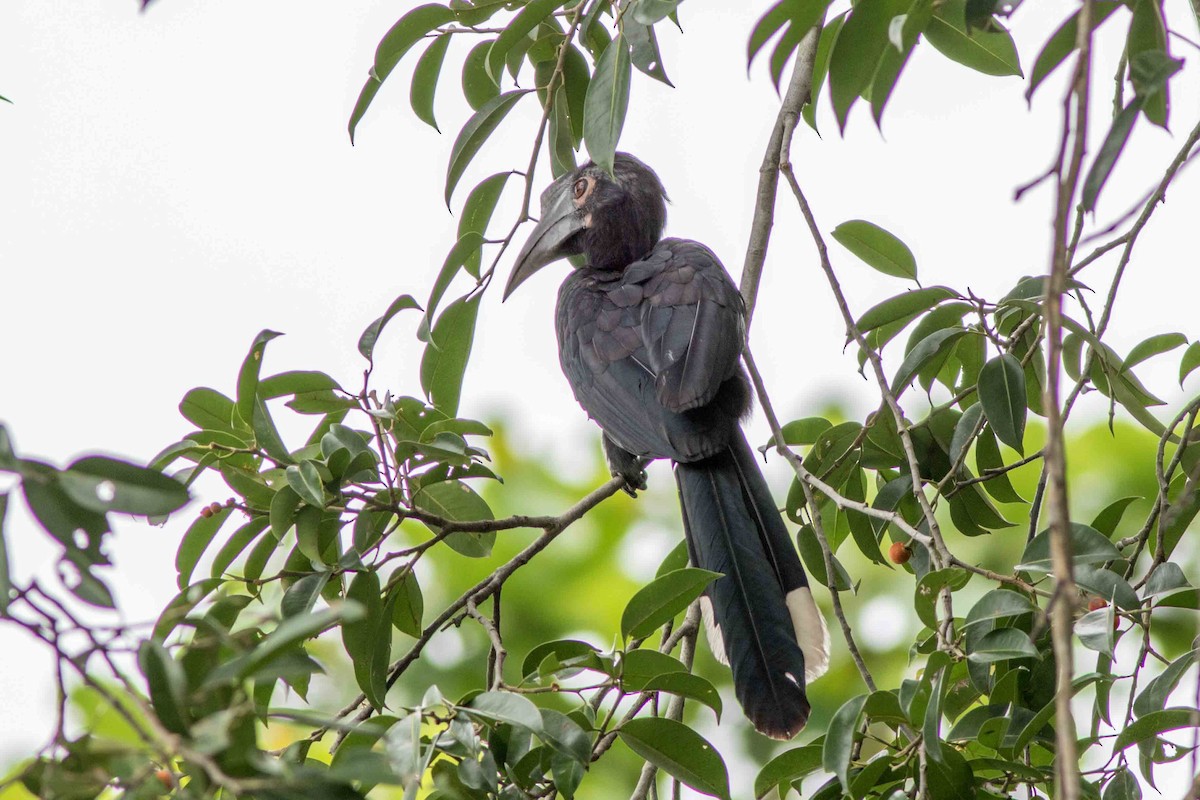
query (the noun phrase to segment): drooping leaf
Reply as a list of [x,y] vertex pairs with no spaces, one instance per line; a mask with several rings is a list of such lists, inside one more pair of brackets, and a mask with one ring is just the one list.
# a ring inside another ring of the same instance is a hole
[[410,104],[415,116],[440,132],[434,113],[434,100],[441,69],[452,37],[448,35],[443,35],[434,39],[421,56],[414,71],[410,91]]
[[702,794],[729,800],[728,772],[720,755],[710,743],[689,727],[672,719],[653,717],[643,717],[628,721],[617,730],[621,740],[638,755]]
[[498,83],[500,79],[508,51],[520,40],[526,37],[554,11],[567,0],[530,0],[508,24],[489,49],[486,64],[489,76]]
[[829,62],[829,90],[835,114],[840,128],[844,131],[850,109],[870,84],[885,48],[889,46],[888,28],[890,21],[907,9],[907,0],[860,0],[852,9],[841,28]]
[[887,275],[915,280],[917,276],[917,266],[912,252],[901,240],[879,226],[864,220],[851,220],[841,224],[831,232],[836,240],[871,267]]
[[347,590],[347,598],[358,603],[364,609],[364,616],[354,621],[348,621],[342,624],[342,638],[344,647],[352,662],[357,683],[367,699],[376,710],[382,709],[387,689],[386,682],[390,653],[392,621],[391,612],[382,599],[379,574],[371,570],[356,573]]
[[470,118],[460,131],[452,148],[448,168],[444,197],[448,208],[454,190],[471,161],[490,136],[520,99],[529,92],[523,90],[515,90],[498,95],[487,102]]
[[1181,359],[1179,374],[1179,383],[1182,386],[1186,378],[1198,367],[1200,367],[1200,340],[1188,346]]
[[948,58],[981,73],[996,76],[1023,76],[1016,48],[1010,34],[997,24],[986,30],[981,28],[968,31],[965,19],[966,0],[948,0],[937,12],[924,31],[926,39],[932,46]]
[[[506,183],[512,172],[503,172],[488,177],[475,186],[469,194],[460,214],[458,230],[459,242],[471,232],[477,233],[481,237],[487,237],[487,228]],[[476,278],[480,275],[481,259],[481,251],[473,248],[462,265],[471,276]],[[433,307],[437,305],[432,294],[428,313],[432,314]]]
[[869,696],[864,694],[847,700],[834,714],[827,730],[822,752],[822,765],[826,771],[835,774],[847,793],[850,791],[849,769],[854,749],[854,743],[863,709]]
[[608,173],[612,173],[614,156],[628,108],[631,73],[631,63],[628,43],[623,36],[618,36],[604,52],[597,63],[585,98],[583,127],[586,146],[593,161]]
[[1143,100],[1135,99],[1128,104],[1114,119],[1108,132],[1085,178],[1082,195],[1082,206],[1085,211],[1094,211],[1099,194],[1109,177],[1130,136],[1135,123],[1143,106]]
[[964,329],[947,328],[933,333],[918,343],[902,362],[892,383],[892,392],[898,396],[910,384],[920,370],[934,359],[951,351],[961,337],[967,335]]
[[471,351],[481,295],[467,295],[453,302],[440,316],[431,333],[431,342],[425,349],[421,363],[420,375],[422,388],[435,406],[445,414],[452,416],[457,414],[465,370]]
[[186,734],[189,726],[189,718],[187,698],[187,680],[182,667],[160,642],[151,639],[142,641],[138,649],[137,658],[139,668],[146,680],[155,715],[166,729],[177,734]]
[[666,74],[659,49],[654,27],[627,18],[621,28],[630,45],[632,64],[641,72],[669,86],[674,87]]
[[[1029,86],[1026,92],[1026,99],[1030,100],[1037,89],[1048,76],[1074,51],[1077,38],[1079,11],[1076,11],[1054,32],[1038,54],[1031,72]],[[1091,5],[1092,30],[1096,29],[1118,8],[1122,7],[1122,3],[1115,0],[1094,0]]]
[[248,429],[252,424],[254,407],[256,399],[263,354],[267,343],[283,334],[268,330],[263,330],[256,337],[240,369],[237,384],[237,397],[236,410],[238,416]]
[[1009,353],[1004,353],[985,364],[980,372],[978,386],[980,402],[989,424],[1000,440],[1023,455],[1023,439],[1027,413],[1024,369],[1016,357]]
[[231,513],[229,509],[223,509],[208,517],[198,516],[184,535],[177,551],[175,564],[178,575],[177,584],[181,591],[189,585],[191,577],[196,565],[211,542]]

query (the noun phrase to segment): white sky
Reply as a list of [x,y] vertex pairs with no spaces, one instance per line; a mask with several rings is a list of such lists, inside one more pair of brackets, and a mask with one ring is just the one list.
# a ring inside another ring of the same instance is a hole
[[[351,148],[344,127],[381,35],[412,4],[160,0],[140,15],[133,0],[10,0],[0,5],[0,93],[16,103],[0,106],[0,410],[20,453],[64,463],[82,451],[105,451],[145,459],[189,429],[174,409],[187,388],[205,384],[229,392],[250,340],[262,327],[287,332],[267,350],[266,370],[321,369],[356,387],[364,364],[354,349],[359,333],[401,291],[424,301],[458,224],[441,202],[447,154],[467,111],[457,86],[463,44],[451,48],[436,107],[443,135],[415,120],[408,106],[409,57],[380,93]],[[1029,111],[1021,79],[978,76],[922,45],[906,69],[878,133],[864,107],[855,108],[845,140],[823,106],[823,139],[801,125],[793,151],[796,168],[825,231],[852,217],[869,219],[899,235],[915,252],[923,284],[946,283],[998,298],[1022,275],[1045,271],[1051,194],[1045,187],[1012,205],[1011,189],[1044,170],[1056,151],[1063,75],[1046,83]],[[736,275],[742,264],[759,162],[779,102],[761,60],[747,79],[744,42],[756,15],[739,4],[692,1],[681,8],[686,34],[660,34],[673,90],[636,74],[622,145],[656,168],[673,199],[667,233],[705,240]],[[843,329],[791,198],[783,192],[751,342],[783,418],[813,415],[835,401],[859,415],[878,399],[842,348]],[[549,449],[567,471],[580,470],[598,442],[558,372],[550,317],[561,267],[547,269],[502,306],[495,291],[484,300],[462,414],[482,418],[504,413],[532,452]],[[1194,222],[1200,203],[1197,175],[1186,173],[1142,238],[1113,319],[1114,344],[1122,351],[1151,334],[1175,329],[1197,338]],[[49,661],[21,635],[0,626],[0,763],[39,745],[52,723]],[[160,530],[121,524],[114,550],[120,569],[116,590],[130,620],[151,617],[173,593],[172,557],[185,519]],[[1107,222],[1156,182],[1200,112],[1200,85],[1176,85],[1172,135],[1139,123],[1133,147],[1106,188],[1098,218]],[[525,164],[537,111],[525,100],[474,162],[455,196],[456,210],[478,178]],[[415,316],[395,322],[380,344],[377,384],[415,395],[420,348],[412,334]],[[874,273],[833,244],[835,263],[856,314],[907,286]],[[1024,5],[1011,22],[1027,72],[1048,32],[1075,4],[1042,1]],[[22,515],[9,512],[8,542],[18,576],[48,569],[55,553]],[[1146,382],[1178,405],[1174,357],[1166,357]],[[1120,41],[1101,36],[1099,91],[1107,96]],[[514,180],[495,219],[497,232],[510,224],[518,188]],[[1112,266],[1103,265],[1083,279],[1102,293]],[[1101,101],[1092,150],[1108,127]],[[1191,69],[1197,50],[1174,42]],[[755,419],[752,440],[766,440],[762,419]],[[1107,27],[1124,29],[1124,10]]]

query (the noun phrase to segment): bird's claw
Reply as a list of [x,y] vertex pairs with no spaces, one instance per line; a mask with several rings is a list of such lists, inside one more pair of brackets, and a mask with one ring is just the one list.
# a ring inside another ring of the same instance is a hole
[[621,489],[631,497],[637,498],[637,491],[647,489],[647,472],[643,469],[637,468],[636,464],[633,469],[623,470],[618,470],[614,469],[612,473],[614,477],[622,477],[625,482]]

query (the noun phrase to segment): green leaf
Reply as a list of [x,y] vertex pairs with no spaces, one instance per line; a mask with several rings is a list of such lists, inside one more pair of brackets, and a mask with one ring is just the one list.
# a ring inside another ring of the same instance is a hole
[[7,615],[9,604],[11,600],[12,586],[4,527],[8,496],[7,492],[0,492],[0,617]]
[[759,771],[754,783],[754,797],[761,798],[767,796],[773,788],[780,787],[779,795],[783,796],[785,786],[819,769],[822,764],[822,746],[818,744],[810,744],[788,750],[773,758]]
[[916,280],[917,270],[915,259],[910,249],[898,238],[884,229],[870,222],[862,220],[851,220],[841,224],[833,230],[832,236],[840,243],[869,266],[887,275]]
[[237,399],[236,408],[237,414],[248,428],[252,425],[254,408],[257,397],[259,378],[266,343],[283,334],[268,330],[263,330],[256,336],[240,369],[237,384]]
[[702,703],[714,711],[719,722],[722,711],[722,702],[716,688],[706,679],[698,675],[684,672],[670,672],[653,677],[643,685],[641,691],[658,691],[673,694]]
[[515,90],[496,96],[484,104],[467,122],[460,131],[451,150],[444,195],[447,206],[449,206],[453,192],[467,167],[482,146],[515,105],[528,92],[524,90]]
[[667,718],[644,717],[631,720],[620,727],[618,733],[622,741],[637,754],[700,793],[728,800],[730,796],[727,769],[720,755],[708,741],[684,724]]
[[914,607],[920,620],[931,630],[936,630],[938,625],[936,610],[940,590],[947,586],[952,592],[960,589],[968,583],[971,577],[968,571],[957,568],[947,568],[928,572],[922,576],[916,585],[914,597]]
[[675,14],[677,6],[683,0],[637,0],[633,6],[633,16],[636,21],[645,25],[653,25],[668,16]]
[[1130,725],[1120,730],[1113,745],[1113,752],[1122,750],[1136,743],[1144,743],[1152,740],[1160,734],[1173,730],[1200,727],[1200,710],[1184,707],[1177,707],[1160,711],[1152,712],[1141,717]]
[[233,432],[232,421],[235,408],[233,401],[221,393],[206,387],[198,387],[187,392],[180,404],[179,409],[182,416],[203,430]]
[[377,711],[383,707],[387,689],[386,681],[390,656],[392,618],[392,610],[387,608],[381,597],[381,588],[378,574],[372,570],[356,573],[346,593],[347,598],[360,604],[366,614],[356,620],[343,623],[342,628],[343,645],[352,662],[356,681],[368,701]]
[[[1030,100],[1038,87],[1074,50],[1077,37],[1079,12],[1077,10],[1055,31],[1043,47],[1032,68],[1029,87],[1026,92],[1026,99]],[[1093,0],[1091,7],[1091,21],[1093,31],[1097,28],[1118,8],[1122,7],[1123,3],[1109,0]]]
[[1144,104],[1143,99],[1135,99],[1128,104],[1114,119],[1084,181],[1081,204],[1084,211],[1094,211],[1099,194],[1109,177],[1130,136],[1135,123]]
[[1188,339],[1184,334],[1176,332],[1161,334],[1149,337],[1138,344],[1132,349],[1121,366],[1122,370],[1128,371],[1134,366],[1154,356],[1174,350],[1188,343]]
[[935,332],[918,343],[904,359],[893,380],[892,392],[898,396],[906,389],[922,368],[938,357],[948,353],[955,347],[959,339],[967,334],[962,328],[947,328]]
[[[429,513],[451,521],[477,521],[494,519],[493,512],[485,501],[468,485],[458,480],[448,480],[423,486],[413,497],[414,506]],[[480,532],[455,531],[445,538],[445,544],[462,555],[477,558],[490,556],[496,533],[490,531]],[[430,525],[431,530],[438,532],[437,526]]]
[[871,104],[872,114],[877,126],[881,127],[882,116],[896,84],[921,34],[927,26],[934,12],[934,0],[912,0],[905,13],[895,16],[889,23],[889,46],[884,48],[866,97]]
[[464,59],[461,75],[462,94],[473,110],[477,111],[489,101],[498,96],[500,92],[499,84],[487,71],[487,55],[493,43],[490,39],[478,43],[470,50]]
[[1200,366],[1200,340],[1188,346],[1182,357],[1179,372],[1179,382],[1181,386],[1190,373]]
[[440,132],[434,113],[434,101],[439,76],[452,35],[440,35],[426,49],[419,60],[414,71],[410,91],[410,104],[415,115],[424,122]]
[[845,791],[850,792],[849,772],[851,759],[854,751],[854,741],[857,734],[860,720],[868,695],[863,694],[855,697],[845,702],[835,713],[830,721],[822,751],[822,765],[825,770],[837,776]]
[[1133,612],[1140,608],[1141,603],[1137,595],[1125,579],[1111,570],[1091,565],[1082,565],[1077,568],[1075,576],[1077,584],[1083,589],[1101,597],[1125,611]]
[[778,0],[768,11],[759,18],[751,32],[747,45],[747,71],[751,67],[755,58],[764,45],[790,21],[792,14],[792,6],[797,4],[791,0]]
[[627,639],[639,639],[648,636],[656,629],[672,619],[700,595],[711,582],[721,577],[721,573],[697,568],[684,568],[666,574],[639,590],[628,602],[622,614],[621,626],[622,636]]
[[1127,768],[1119,768],[1106,786],[1102,796],[1103,800],[1141,800],[1142,796],[1141,788],[1137,780]]
[[[1071,523],[1071,548],[1074,565],[1096,564],[1121,559],[1121,554],[1108,538],[1091,527],[1078,523]],[[1045,530],[1035,536],[1027,545],[1016,570],[1045,573],[1053,572],[1050,553],[1050,530]]]
[[208,517],[198,516],[184,535],[177,551],[175,564],[178,575],[177,582],[178,588],[182,590],[189,585],[192,574],[198,562],[216,534],[232,512],[225,508]]
[[299,495],[301,499],[315,508],[323,508],[325,504],[325,493],[323,483],[317,467],[313,461],[305,460],[296,465],[288,466],[285,472],[288,486]]
[[268,526],[267,518],[259,516],[250,520],[236,530],[225,543],[214,557],[209,576],[215,578],[222,576],[228,568],[253,540],[257,538]]
[[153,706],[155,715],[166,729],[177,734],[186,734],[188,730],[187,680],[182,667],[157,640],[143,640],[139,646],[137,656],[140,671],[146,677],[150,700]]
[[651,25],[644,24],[626,17],[623,22],[622,31],[630,44],[632,64],[641,72],[669,86],[674,87],[665,72],[654,29]]
[[955,426],[948,455],[952,466],[961,462],[969,449],[983,411],[981,404],[975,404],[964,411]]
[[911,320],[921,313],[943,301],[957,296],[953,290],[943,286],[936,286],[906,292],[883,301],[874,306],[862,315],[855,325],[860,332],[865,333],[893,323]]
[[157,471],[108,457],[93,456],[79,459],[58,475],[60,486],[72,500],[84,508],[101,513],[110,511],[150,516],[165,515],[180,508],[190,499],[186,487],[178,481]]
[[948,0],[938,11],[924,31],[926,40],[936,49],[948,58],[981,73],[994,76],[1022,75],[1018,54],[1010,34],[996,23],[993,30],[975,29],[968,32],[965,20],[966,0]]
[[[1132,5],[1133,15],[1128,30],[1125,51],[1130,68],[1131,80],[1134,73],[1134,64],[1146,53],[1158,54],[1162,60],[1168,60],[1167,28],[1159,0],[1137,0]],[[1147,94],[1138,92],[1142,110],[1149,122],[1166,129],[1169,117],[1169,93],[1164,81],[1160,91]],[[1141,88],[1135,82],[1135,90]]]
[[542,717],[537,706],[523,696],[509,692],[489,691],[477,695],[462,710],[470,714],[483,717],[490,721],[504,723],[529,730],[535,734],[540,734],[543,730]]
[[998,628],[983,635],[968,654],[968,660],[980,663],[988,663],[1011,659],[1032,657],[1037,658],[1039,653],[1026,633],[1016,628]]
[[592,160],[606,172],[612,174],[614,156],[628,109],[631,72],[631,65],[629,49],[626,39],[619,35],[601,56],[597,64],[585,98],[583,127],[585,143]]
[[411,295],[403,294],[394,299],[383,315],[372,322],[361,334],[358,343],[358,350],[363,357],[373,364],[373,352],[379,336],[383,329],[394,316],[405,309],[420,309],[419,305]]
[[1163,710],[1168,700],[1197,656],[1195,650],[1188,650],[1168,664],[1160,674],[1150,681],[1134,700],[1133,709],[1136,716],[1141,717]]
[[553,666],[551,672],[556,673],[565,667],[570,667],[590,661],[599,651],[593,646],[580,640],[566,639],[542,643],[532,648],[523,661],[522,676],[528,678],[545,673],[542,666],[550,662]]
[[[461,211],[458,232],[460,241],[470,233],[475,232],[482,238],[486,238],[488,225],[507,181],[513,173],[503,172],[488,177],[475,186],[469,195]],[[481,251],[477,249],[468,254],[462,265],[471,276],[478,277],[480,273],[481,261]],[[437,304],[431,293],[428,314],[432,314],[434,308]]]
[[426,348],[422,358],[420,373],[422,388],[435,406],[442,412],[450,416],[457,415],[465,369],[470,355],[481,294],[474,294],[460,298],[450,305],[440,316],[431,333],[431,342]]
[[[790,446],[797,446],[810,445],[816,442],[820,435],[833,426],[829,420],[819,417],[811,417],[792,421],[784,425],[781,430],[784,442]],[[767,446],[773,446],[774,443],[772,439]]]
[[486,64],[486,68],[490,77],[498,83],[502,74],[507,53],[518,41],[526,37],[566,0],[531,0],[524,7],[508,24],[489,49]]
[[[985,470],[998,469],[1005,466],[1001,456],[997,439],[993,431],[985,427],[977,440],[976,451],[976,461],[981,475]],[[1000,502],[1011,503],[1022,503],[1026,502],[1015,490],[1007,473],[999,473],[989,477],[981,484],[987,493]]]
[[330,577],[330,572],[317,572],[305,576],[295,581],[285,592],[280,602],[280,612],[283,619],[311,613]]
[[818,131],[816,120],[816,105],[820,95],[821,87],[826,81],[830,59],[839,34],[848,12],[844,11],[825,24],[818,41],[813,70],[811,94],[811,100],[802,108],[802,115],[807,123],[814,131]]
[[995,621],[1004,618],[1022,615],[1036,611],[1036,607],[1029,598],[1020,593],[1004,589],[995,589],[988,592],[973,605],[966,618],[965,623],[966,627]]
[[1117,526],[1130,504],[1143,498],[1139,496],[1129,496],[1117,500],[1108,505],[1096,516],[1091,525],[1095,529],[1102,534],[1110,538],[1115,534]]
[[981,405],[991,427],[1001,441],[1023,455],[1023,439],[1027,412],[1025,379],[1022,365],[1013,354],[1005,353],[985,363],[979,375],[978,390]]
[[[845,130],[849,110],[870,84],[885,49],[889,46],[888,30],[891,20],[906,11],[908,3],[904,0],[858,0],[842,26],[830,58],[828,84],[833,107],[840,129]],[[876,264],[865,258],[869,264],[878,268]]]
[[[384,81],[406,53],[430,31],[454,20],[454,14],[451,10],[439,4],[427,4],[418,7],[407,13],[393,25],[378,44],[374,59],[373,78],[380,82]],[[354,124],[357,120],[352,119],[350,132],[353,140]]]
[[424,608],[422,591],[415,574],[410,567],[398,570],[399,578],[393,577],[388,590],[388,603],[392,609],[392,625],[398,630],[415,638],[423,633],[423,612]]
[[208,675],[204,683],[206,687],[218,686],[231,681],[240,681],[269,664],[299,644],[318,635],[339,623],[355,622],[363,617],[364,611],[357,603],[346,601],[314,613],[289,618],[284,620],[251,650],[231,660],[225,662]]

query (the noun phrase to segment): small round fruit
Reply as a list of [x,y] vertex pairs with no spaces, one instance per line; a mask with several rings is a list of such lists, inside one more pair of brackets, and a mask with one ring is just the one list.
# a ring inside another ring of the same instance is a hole
[[899,542],[894,542],[889,549],[889,557],[892,562],[898,565],[906,564],[911,558],[912,554],[911,548],[907,543]]
[[222,504],[215,502],[213,502],[209,507],[212,513],[214,514],[218,512],[223,508]]
[[213,516],[213,512],[210,506],[204,506],[199,511],[199,515],[204,518],[209,518]]
[[1102,609],[1108,606],[1107,601],[1100,597],[1096,596],[1089,597],[1087,608],[1088,607],[1089,612]]
[[175,786],[175,781],[173,773],[169,770],[165,769],[160,769],[155,772],[156,779],[167,789],[173,789]]

